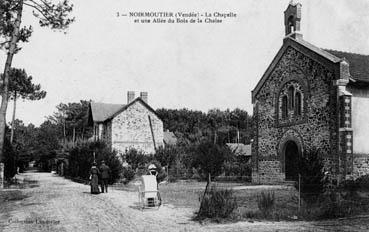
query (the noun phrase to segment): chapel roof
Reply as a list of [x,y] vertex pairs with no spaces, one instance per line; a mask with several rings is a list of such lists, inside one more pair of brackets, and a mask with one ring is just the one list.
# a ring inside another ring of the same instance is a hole
[[302,39],[298,39],[290,38],[291,39],[307,48],[312,51],[322,56],[332,62],[335,63],[342,61],[342,58],[338,57],[334,54],[330,53],[330,50],[328,50],[322,49]]
[[349,68],[351,76],[355,81],[365,82],[369,82],[369,55],[360,54],[348,52],[329,49],[325,49],[319,48],[302,39],[295,39],[296,42],[304,46],[318,54],[335,63],[345,60],[349,63]]
[[316,53],[324,57],[334,63],[341,62],[339,61],[346,60],[349,64],[349,68],[351,76],[354,80],[362,82],[369,82],[369,55],[360,54],[348,52],[329,49],[323,49],[318,47],[302,39],[293,39],[298,43],[306,47]]
[[326,49],[326,51],[333,55],[342,59],[346,59],[347,60],[349,64],[349,68],[351,76],[355,81],[369,82],[369,55],[358,54],[354,53],[339,51]]

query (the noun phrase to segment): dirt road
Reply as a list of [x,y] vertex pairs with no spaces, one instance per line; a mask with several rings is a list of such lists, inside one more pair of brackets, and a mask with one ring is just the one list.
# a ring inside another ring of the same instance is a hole
[[[15,198],[6,202],[1,202],[1,206],[5,208],[0,215],[0,231],[87,231],[178,231],[294,231],[367,231],[369,227],[362,223],[369,220],[364,218],[347,220],[329,221],[316,223],[302,222],[244,222],[225,224],[210,224],[202,225],[191,220],[194,211],[189,208],[175,208],[170,205],[165,205],[156,210],[140,210],[136,208],[137,192],[133,192],[111,189],[108,194],[90,195],[89,186],[76,183],[49,173],[25,173],[18,177],[32,184],[20,190],[23,197]],[[13,190],[5,190],[11,195]]]

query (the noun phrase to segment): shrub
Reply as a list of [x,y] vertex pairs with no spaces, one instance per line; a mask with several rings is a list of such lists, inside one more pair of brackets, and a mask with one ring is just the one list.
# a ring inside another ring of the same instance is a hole
[[124,184],[126,184],[132,180],[134,179],[135,174],[134,170],[130,167],[127,167],[123,168],[122,174],[125,180],[124,179]]
[[206,177],[209,173],[211,177],[214,177],[220,174],[222,170],[221,170],[223,163],[225,159],[225,154],[223,149],[217,145],[212,143],[213,142],[203,142],[198,146],[197,151],[195,155],[194,163],[193,163],[196,168],[197,165]]
[[16,154],[12,146],[7,138],[5,138],[4,145],[4,177],[7,181],[8,180],[14,177],[16,173]]
[[365,175],[360,177],[355,180],[351,179],[345,180],[339,184],[341,185],[339,186],[341,191],[347,191],[351,194],[355,194],[356,191],[361,190],[369,190],[369,175]]
[[170,166],[175,160],[178,154],[178,150],[177,147],[169,145],[167,145],[164,147],[160,146],[156,151],[154,155],[154,159],[158,161],[163,166]]
[[226,176],[251,176],[251,164],[247,163],[231,162],[225,162],[223,167]]
[[145,166],[151,158],[150,156],[139,150],[133,149],[135,148],[131,148],[125,152],[124,157],[121,158],[126,161],[130,166],[131,164],[132,169],[135,170],[138,168]]
[[[301,176],[300,183],[300,189],[302,198],[308,203],[316,202],[319,196],[323,193],[324,187],[324,182],[325,176],[323,172],[323,168],[324,166],[319,150],[314,149],[307,152],[300,158],[299,163],[299,171]],[[298,191],[298,183],[295,187],[296,187]]]
[[98,167],[103,159],[106,164],[110,168],[111,172],[109,183],[111,184],[115,182],[120,178],[122,171],[122,165],[115,152],[111,152],[104,142],[96,141],[98,142],[83,142],[79,143],[73,148],[69,152],[69,161],[68,172],[67,174],[72,177],[78,177],[88,181],[90,174],[90,169],[94,160],[93,159],[93,152],[95,152],[96,158],[95,156]]
[[359,188],[363,190],[369,190],[369,175],[364,175],[360,177],[355,181]]
[[177,159],[175,159],[171,166],[169,168],[168,172],[169,177],[169,181],[173,182],[179,179],[189,178],[193,178],[193,173],[192,169],[196,169],[194,168],[187,169],[180,158]]
[[325,194],[322,202],[320,202],[320,213],[319,218],[322,219],[328,219],[349,216],[357,213],[364,212],[365,212],[363,202],[358,198],[352,198],[344,199],[341,197],[339,192],[334,191],[330,191],[330,193],[329,194]]
[[197,219],[212,218],[212,219],[225,218],[229,218],[234,210],[238,207],[238,205],[232,189],[219,189],[213,185],[209,190],[204,196],[202,200],[200,197],[201,204],[202,206],[197,214]]
[[343,192],[346,193],[347,193],[352,196],[356,195],[356,191],[359,190],[360,187],[357,181],[349,179],[347,180],[343,180],[345,181],[341,182],[338,189]]
[[364,176],[355,180],[346,180],[341,183],[339,187],[326,188],[324,194],[322,194],[320,205],[320,218],[332,218],[343,217],[362,213],[368,211],[369,207],[369,202],[368,198],[362,197],[359,195],[357,191],[362,190],[368,187],[366,184],[369,176]]
[[270,214],[274,207],[275,203],[275,196],[274,192],[266,192],[262,191],[257,197],[257,202],[259,210],[260,210],[264,217],[266,217]]

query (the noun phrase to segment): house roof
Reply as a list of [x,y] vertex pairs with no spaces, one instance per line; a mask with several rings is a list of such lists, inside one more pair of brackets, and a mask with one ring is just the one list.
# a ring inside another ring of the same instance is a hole
[[286,37],[282,46],[273,59],[271,63],[256,86],[252,92],[252,96],[253,102],[256,95],[259,91],[281,58],[288,47],[292,47],[302,52],[312,52],[313,56],[309,56],[320,62],[326,63],[327,62],[335,64],[339,63],[345,59],[349,63],[351,76],[356,81],[365,82],[369,82],[369,55],[364,55],[351,53],[332,50],[324,49],[319,48],[312,44],[302,39],[297,39],[290,37]]
[[226,143],[226,144],[230,149],[236,156],[251,156],[251,145],[247,145],[239,143]]
[[102,122],[106,120],[119,110],[125,106],[126,105],[119,104],[115,104],[101,103],[91,102],[90,105],[91,112],[93,121],[96,122]]
[[163,136],[164,136],[164,140],[163,138],[165,144],[171,145],[175,145],[177,142],[177,138],[174,133],[168,130],[165,130]]
[[127,105],[121,104],[117,104],[99,103],[91,102],[90,105],[89,117],[89,121],[98,122],[103,122],[109,120],[113,118],[128,108],[136,102],[139,101],[149,110],[152,112],[159,118],[159,117],[153,108],[147,104],[144,100],[142,100],[140,96]]
[[327,49],[326,51],[333,55],[342,59],[346,59],[348,61],[350,73],[352,78],[357,81],[369,82],[369,55],[358,54],[340,51],[333,50],[329,50]]

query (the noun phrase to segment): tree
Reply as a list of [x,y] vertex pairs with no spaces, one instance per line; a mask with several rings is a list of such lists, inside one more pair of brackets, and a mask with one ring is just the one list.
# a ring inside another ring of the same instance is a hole
[[237,108],[233,110],[210,109],[207,113],[185,109],[163,109],[157,109],[156,112],[163,121],[164,125],[164,129],[167,129],[175,133],[180,142],[191,143],[191,144],[198,143],[204,139],[210,139],[221,145],[231,142],[250,143],[251,135],[251,118],[246,111]]
[[207,142],[202,142],[198,147],[194,161],[194,165],[197,165],[203,173],[204,174],[210,178],[209,180],[213,177],[214,177],[220,174],[222,170],[221,169],[225,159],[225,156],[228,152],[225,151],[226,148],[223,148],[209,141],[205,141]]
[[37,153],[39,140],[37,138],[39,130],[32,124],[24,125],[24,124],[21,120],[17,119],[14,121],[14,125],[17,129],[17,135],[14,140],[12,146],[17,157],[17,166],[19,166],[22,172],[24,169],[30,161],[34,160],[35,156],[39,153]]
[[62,103],[56,106],[57,110],[53,115],[48,117],[48,119],[58,125],[58,127],[62,129],[63,133],[63,139],[65,143],[69,139],[74,143],[78,137],[82,140],[91,136],[92,136],[92,128],[88,127],[87,122],[88,124],[88,115],[89,101],[81,100],[80,102],[66,103],[68,104]]
[[16,101],[19,97],[23,99],[32,100],[38,100],[42,99],[46,96],[46,92],[41,89],[41,84],[32,84],[32,76],[28,76],[25,70],[23,69],[12,68],[10,73],[9,86],[9,98],[14,101],[13,108],[13,112],[11,125],[11,130],[10,143],[12,144],[13,142],[15,126],[14,122],[15,118],[16,110]]
[[219,146],[210,141],[206,141],[201,143],[198,147],[195,159],[193,164],[198,166],[202,172],[208,176],[207,183],[202,200],[200,204],[200,208],[199,212],[201,212],[204,206],[204,202],[205,196],[208,191],[209,186],[211,181],[211,178],[216,176],[220,174],[222,170],[221,169],[225,159],[225,153],[223,149]]
[[35,148],[33,158],[42,169],[48,171],[52,168],[49,165],[49,161],[56,157],[56,151],[61,148],[60,143],[60,132],[57,127],[58,126],[51,121],[47,120],[41,124],[39,128],[36,129]]
[[176,157],[179,152],[176,146],[171,145],[167,145],[164,147],[160,146],[156,151],[154,155],[154,158],[158,161],[159,161],[162,166],[170,166],[176,158]]
[[[2,163],[3,157],[3,151],[5,135],[6,119],[6,113],[8,104],[9,82],[13,57],[20,49],[20,42],[28,42],[33,30],[31,26],[26,27],[21,27],[23,11],[24,7],[30,7],[33,11],[34,16],[39,19],[39,23],[41,27],[49,27],[52,29],[64,30],[75,20],[67,15],[73,10],[73,5],[67,0],[63,0],[57,3],[56,4],[49,0],[0,0],[0,47],[5,50],[7,56],[4,68],[3,76],[0,83],[1,97],[2,97],[0,109],[0,163]],[[2,179],[0,184],[2,186]]]

